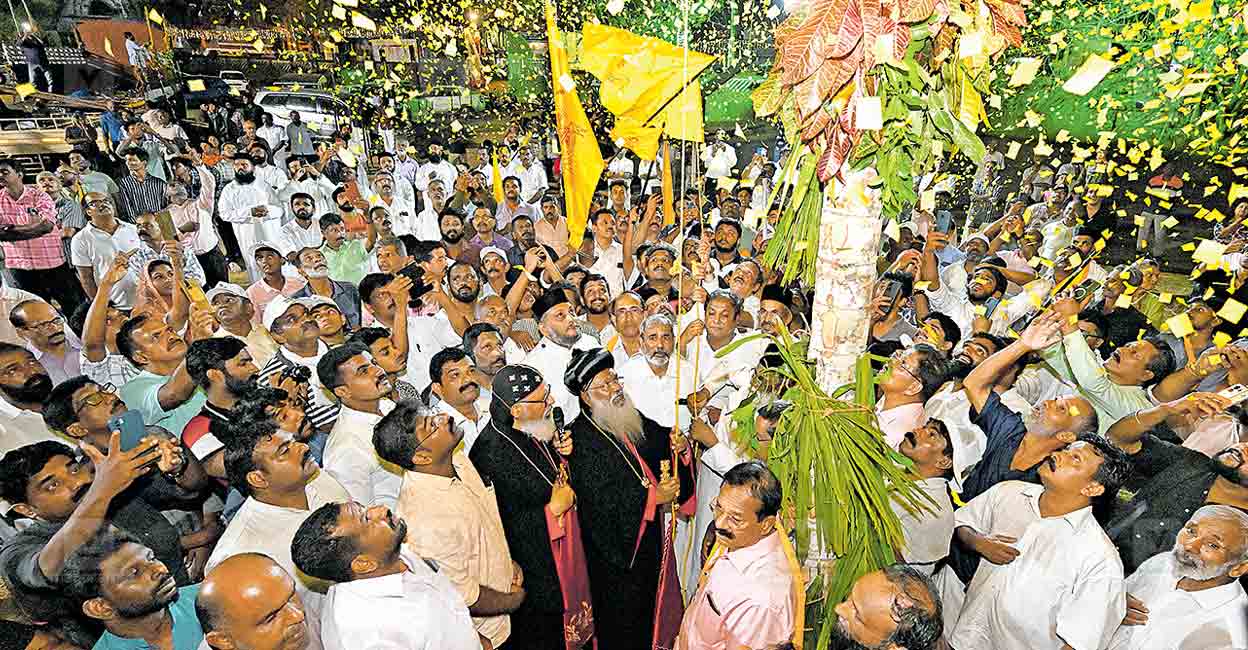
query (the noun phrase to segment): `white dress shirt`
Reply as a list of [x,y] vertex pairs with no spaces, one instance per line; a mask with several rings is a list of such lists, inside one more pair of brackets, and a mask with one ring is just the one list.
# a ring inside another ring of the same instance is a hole
[[256,182],[263,182],[268,186],[274,196],[281,196],[289,183],[289,178],[285,172],[274,165],[255,166]]
[[279,196],[282,207],[289,207],[291,197],[298,193],[304,193],[313,197],[314,204],[313,223],[317,223],[319,216],[328,212],[337,212],[337,207],[332,200],[332,196],[335,186],[330,180],[323,175],[318,174],[316,177],[306,176],[301,180],[290,179]]
[[328,590],[321,618],[324,650],[479,650],[480,642],[463,599],[448,579],[419,557],[404,551],[401,555],[409,570],[397,574],[336,584]]
[[573,349],[590,350],[602,347],[598,341],[590,336],[582,334],[570,348],[558,345],[545,336],[525,358],[524,363],[539,371],[543,379],[551,387],[551,396],[556,406],[561,407],[565,415],[565,422],[570,423],[580,414],[579,396],[571,394],[564,382],[564,374],[571,360]]
[[[470,461],[466,449],[452,456],[455,477],[451,478],[409,471],[404,474],[397,513],[408,525],[406,544],[410,551],[435,561],[443,574],[462,596],[465,603],[477,603],[482,586],[503,593],[511,592],[514,570],[493,486],[486,486]],[[497,646],[509,638],[511,627],[510,616],[503,615],[472,617],[478,632]]]
[[948,489],[949,480],[939,477],[916,480],[915,487],[930,498],[932,503],[920,499],[919,509],[913,512],[895,498],[892,502],[892,509],[898,517],[903,532],[905,543],[901,551],[906,563],[931,576],[934,564],[948,555],[954,528],[954,511]]
[[[71,238],[71,264],[76,267],[88,267],[92,269],[94,279],[97,284],[105,276],[118,252],[129,252],[138,248],[141,242],[135,225],[119,221],[117,229],[111,234],[90,223]],[[113,288],[110,294],[110,300],[114,302],[119,309],[128,310],[133,306],[137,289],[137,278],[131,274],[126,274]]]
[[[679,381],[677,377],[677,364],[674,358],[670,360],[662,376],[657,376],[643,354],[638,356],[616,369],[625,391],[641,414],[664,427],[670,428],[676,424],[678,415],[675,401],[677,397],[677,382],[681,399],[700,390],[700,384],[695,379],[692,364],[682,357],[679,366]],[[688,430],[691,417],[687,406],[681,405],[679,409],[679,423],[681,431]]]
[[325,241],[319,223],[318,219],[315,215],[308,228],[304,228],[294,219],[282,226],[280,239],[276,243],[284,256],[307,247],[320,248]]
[[1108,650],[1200,650],[1211,649],[1248,650],[1248,595],[1236,580],[1225,585],[1199,591],[1187,591],[1177,588],[1180,578],[1172,552],[1166,551],[1146,560],[1126,581],[1126,590],[1148,608],[1148,622],[1140,626],[1120,626],[1111,641]]
[[453,190],[455,181],[458,175],[458,171],[455,166],[448,161],[444,159],[438,163],[426,162],[420,166],[412,183],[415,190],[419,191],[423,194],[427,192],[431,177],[441,181],[448,197]]
[[534,161],[528,167],[523,169],[519,177],[521,181],[521,196],[527,201],[532,197],[536,203],[549,187],[548,178],[543,164],[539,161]]
[[[966,593],[965,602],[949,642],[957,650],[995,650],[999,648],[1061,648],[1064,642],[1076,650],[1105,649],[1126,612],[1123,569],[1117,550],[1094,518],[1090,506],[1063,516],[1040,518],[1038,502],[1043,486],[1013,481],[997,484],[971,502],[986,500],[995,517],[1001,510],[1032,509],[1035,517],[1014,543],[1019,557],[1004,566],[982,560]],[[982,520],[971,524],[983,534],[1010,533],[985,524]],[[963,512],[973,507],[969,504],[954,515],[958,526],[969,520]],[[981,515],[985,507],[975,508]]]
[[731,176],[732,169],[736,164],[737,160],[735,148],[727,143],[718,142],[705,146],[700,157],[706,168],[705,176],[709,178],[725,178]]
[[[743,369],[752,368],[758,365],[769,342],[768,338],[760,338],[748,343],[741,344],[729,353],[717,358],[717,351],[711,347],[705,332],[695,338],[689,349],[688,357],[698,368],[699,380],[713,395],[710,401],[710,406],[722,409],[726,406],[730,390],[724,387],[735,373]],[[721,350],[755,332],[737,333]]]
[[373,429],[382,418],[394,408],[394,403],[388,400],[382,400],[379,405],[381,414],[363,412],[343,406],[336,422],[330,432],[324,452],[324,469],[334,476],[345,489],[352,499],[366,506],[382,504],[393,510],[396,506],[402,479],[402,471],[395,466],[382,460],[376,453],[372,443]]
[[41,413],[18,408],[0,397],[0,456],[21,447],[43,441],[52,440],[65,443],[66,439],[60,438],[49,430],[44,421]]
[[[463,428],[464,434],[462,441],[464,455],[469,453],[473,444],[481,432],[488,424],[490,420],[489,405],[493,398],[492,392],[485,387],[481,387],[477,398],[474,403],[478,418],[475,422],[456,410],[448,401],[438,398],[433,406],[435,410],[451,417],[455,425]],[[437,396],[431,394],[431,399]]]
[[588,270],[592,273],[601,274],[606,280],[611,297],[615,297],[621,294],[624,290],[623,247],[619,242],[613,241],[604,249],[599,249],[595,241],[593,245],[596,261]]

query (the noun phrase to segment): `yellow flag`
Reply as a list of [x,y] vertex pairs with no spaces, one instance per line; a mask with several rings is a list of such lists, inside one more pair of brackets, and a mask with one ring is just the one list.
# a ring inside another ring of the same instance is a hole
[[[639,36],[628,31],[593,23],[585,23],[583,30],[580,60],[584,68],[601,81],[600,97],[602,104],[620,120],[630,120],[640,127],[662,127],[671,137],[703,142],[701,89],[695,78],[717,58],[712,55],[685,49],[655,38]],[[645,148],[657,151],[657,135],[654,143],[645,143]]]
[[504,201],[503,182],[499,163],[497,149],[492,154],[492,186],[495,202],[500,204]]
[[617,119],[615,125],[610,133],[612,141],[621,145],[634,153],[642,160],[653,161],[658,153],[658,142],[662,129],[651,126],[644,126],[639,122],[630,118],[623,117]]
[[164,22],[163,17],[157,12],[155,8],[150,8],[148,14],[148,18],[154,23],[158,25],[163,26]]
[[597,141],[578,96],[569,66],[567,53],[555,21],[554,5],[548,0],[545,4],[557,130],[561,154],[561,167],[570,245],[575,250],[582,244],[591,199],[605,165]]

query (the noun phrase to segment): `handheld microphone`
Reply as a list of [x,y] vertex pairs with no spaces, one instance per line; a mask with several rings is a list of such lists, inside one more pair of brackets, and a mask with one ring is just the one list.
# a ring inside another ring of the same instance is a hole
[[560,436],[564,433],[565,423],[565,417],[561,407],[555,406],[552,411],[553,421],[557,432]]

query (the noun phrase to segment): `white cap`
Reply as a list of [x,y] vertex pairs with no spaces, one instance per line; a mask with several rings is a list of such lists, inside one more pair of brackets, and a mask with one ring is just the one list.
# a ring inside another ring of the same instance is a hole
[[496,246],[486,246],[481,249],[479,253],[479,259],[483,262],[486,255],[489,254],[495,254],[499,256],[503,259],[504,263],[508,263],[508,256],[502,249]]
[[332,306],[341,311],[336,302],[331,299],[331,298],[319,295],[310,296],[293,299],[291,303],[302,305],[310,311],[317,307],[325,305]]
[[206,292],[206,300],[211,304],[214,298],[220,295],[232,295],[246,300],[248,297],[244,289],[238,285],[226,282],[218,282],[213,288]]
[[297,303],[284,296],[280,295],[271,300],[265,308],[262,318],[262,323],[266,330],[272,330],[273,323],[284,314],[289,308]]

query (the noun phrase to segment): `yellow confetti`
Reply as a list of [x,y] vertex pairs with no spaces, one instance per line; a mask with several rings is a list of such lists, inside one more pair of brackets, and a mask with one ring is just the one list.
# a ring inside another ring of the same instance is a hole
[[1065,82],[1062,87],[1065,91],[1075,95],[1084,96],[1094,88],[1109,72],[1114,66],[1113,62],[1096,54],[1091,54],[1071,78]]
[[1220,261],[1227,246],[1214,240],[1204,239],[1199,244],[1192,256],[1192,259],[1197,262],[1212,266],[1216,266]]
[[1225,321],[1235,324],[1238,324],[1245,313],[1248,312],[1248,306],[1232,298],[1228,297],[1221,309],[1217,312],[1217,316]]
[[18,84],[15,89],[18,94],[19,99],[23,100],[27,97],[37,92],[37,88],[31,83]]
[[187,83],[188,90],[192,92],[202,92],[206,90],[206,87],[204,81],[200,79],[189,79]]
[[370,18],[353,10],[351,13],[351,22],[354,27],[368,31],[375,31],[377,28],[376,23]]
[[1039,58],[1024,57],[1017,60],[1018,64],[1014,70],[1009,81],[1009,86],[1014,87],[1028,85],[1033,81],[1037,73],[1042,62]]
[[1181,338],[1185,337],[1195,332],[1187,313],[1181,313],[1172,317],[1165,321],[1166,328],[1175,336]]

